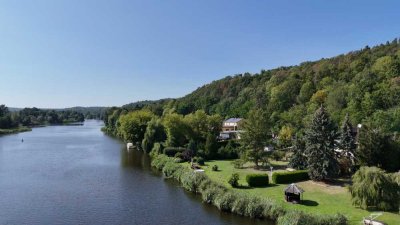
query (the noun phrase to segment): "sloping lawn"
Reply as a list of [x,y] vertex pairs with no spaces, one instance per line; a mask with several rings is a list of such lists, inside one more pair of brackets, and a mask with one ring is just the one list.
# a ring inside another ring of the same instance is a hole
[[[270,176],[270,171],[257,171],[247,165],[242,169],[235,169],[231,163],[231,160],[222,160],[220,161],[208,161],[204,167],[206,174],[212,179],[224,185],[229,188],[232,188],[227,182],[232,173],[238,173],[240,177],[239,184],[243,187],[235,189],[238,191],[261,197],[268,197],[275,200],[278,203],[290,208],[298,209],[309,212],[323,214],[331,214],[340,213],[347,216],[350,222],[350,224],[359,225],[363,217],[367,217],[371,212],[354,207],[351,203],[351,197],[346,187],[337,185],[337,186],[323,184],[310,181],[296,183],[305,190],[302,204],[297,204],[285,203],[284,198],[283,189],[287,186],[283,184],[270,184],[270,186],[261,188],[252,188],[248,187],[245,178],[246,175],[252,173],[268,173]],[[400,224],[400,214],[384,212],[378,219],[387,223],[390,225],[396,225]],[[214,165],[218,165],[219,171],[212,171],[211,168]],[[282,163],[277,162],[273,162],[275,168],[279,168],[278,164],[282,165]]]

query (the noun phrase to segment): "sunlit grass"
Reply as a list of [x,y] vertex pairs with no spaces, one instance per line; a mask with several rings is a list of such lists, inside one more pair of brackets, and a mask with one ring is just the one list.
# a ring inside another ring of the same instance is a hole
[[[371,212],[357,208],[352,206],[350,194],[346,186],[332,185],[327,185],[310,181],[296,183],[301,186],[305,191],[302,204],[297,204],[285,203],[284,198],[283,189],[287,186],[280,184],[272,184],[268,187],[252,188],[248,187],[245,178],[246,175],[252,173],[266,173],[270,174],[269,170],[262,171],[254,170],[250,164],[246,165],[244,169],[235,169],[230,160],[221,160],[217,161],[208,161],[204,167],[206,174],[212,179],[220,183],[229,188],[233,188],[226,182],[232,173],[238,173],[240,177],[239,184],[244,188],[236,188],[237,191],[261,197],[268,197],[273,199],[279,204],[281,204],[288,208],[299,209],[307,212],[323,214],[331,214],[340,213],[345,215],[349,218],[350,224],[359,224],[363,218],[368,216]],[[400,214],[386,212],[377,219],[383,221],[391,225],[396,225],[400,224]],[[272,162],[274,168],[278,168],[282,169],[286,162]],[[213,165],[218,165],[219,171],[214,171],[211,169]]]

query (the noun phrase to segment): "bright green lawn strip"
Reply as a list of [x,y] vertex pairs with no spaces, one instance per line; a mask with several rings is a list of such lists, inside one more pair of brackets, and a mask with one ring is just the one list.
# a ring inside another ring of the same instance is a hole
[[[282,204],[284,207],[302,210],[310,213],[329,214],[341,213],[347,216],[351,224],[358,225],[362,219],[370,214],[370,212],[352,206],[350,195],[346,188],[347,187],[326,187],[310,181],[302,182],[297,183],[305,190],[303,198],[305,204],[291,204],[284,201],[283,189],[287,186],[280,184],[277,185],[273,184],[269,187],[259,188],[248,188],[245,179],[245,175],[252,173],[268,173],[270,176],[270,171],[257,171],[249,167],[242,169],[235,169],[231,163],[231,160],[222,160],[220,161],[213,161],[207,162],[204,168],[207,175],[213,180],[219,182],[229,188],[231,188],[227,181],[232,173],[238,173],[240,177],[239,183],[245,188],[234,189],[238,191],[261,197],[268,197],[274,199],[278,204]],[[398,214],[385,212],[379,219],[391,225],[395,225],[400,224],[400,215]],[[218,165],[219,171],[215,172],[211,170],[212,165]]]

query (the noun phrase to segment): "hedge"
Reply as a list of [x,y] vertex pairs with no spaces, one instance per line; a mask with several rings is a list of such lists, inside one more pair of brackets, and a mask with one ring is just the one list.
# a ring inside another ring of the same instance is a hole
[[268,174],[249,174],[246,176],[246,180],[249,186],[252,187],[258,187],[267,186],[269,183],[269,179]]
[[163,149],[163,153],[168,156],[171,157],[175,156],[176,154],[176,153],[180,152],[181,154],[185,149],[186,148],[176,147],[167,147]]
[[[260,198],[235,191],[227,188],[214,181],[210,180],[205,174],[195,172],[188,167],[174,162],[174,158],[168,157],[162,154],[157,155],[153,155],[151,164],[163,172],[166,178],[173,178],[180,182],[183,188],[191,192],[200,194],[204,202],[213,205],[222,211],[229,212],[253,218],[267,219],[277,221],[279,225],[305,224],[310,225],[348,225],[347,219],[342,215],[328,215],[324,216],[302,212],[291,209],[286,209],[282,206],[269,198]],[[268,181],[263,173],[263,182]]]
[[297,170],[299,171],[285,172],[274,172],[272,176],[272,182],[276,184],[284,184],[297,182],[307,180],[309,179],[308,172],[305,170]]

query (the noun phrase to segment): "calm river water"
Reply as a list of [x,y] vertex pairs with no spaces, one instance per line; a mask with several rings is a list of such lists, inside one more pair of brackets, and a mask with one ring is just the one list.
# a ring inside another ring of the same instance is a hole
[[139,151],[126,152],[124,143],[103,134],[100,130],[103,124],[99,121],[90,120],[85,122],[83,126],[52,126],[32,129],[34,131],[0,137],[0,224],[31,224],[172,224],[267,224],[267,221],[258,221],[220,212],[214,207],[201,203],[200,198],[179,188],[176,182],[169,180],[164,180],[160,174],[150,168],[150,159]]

